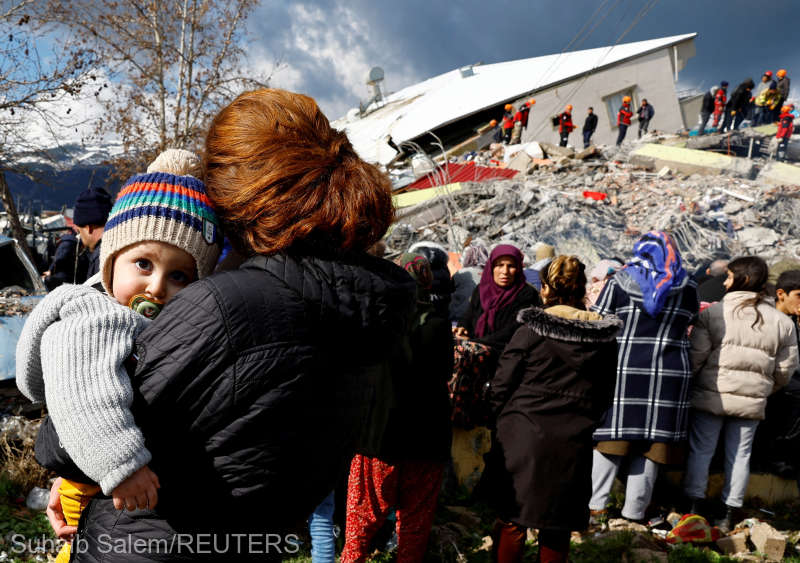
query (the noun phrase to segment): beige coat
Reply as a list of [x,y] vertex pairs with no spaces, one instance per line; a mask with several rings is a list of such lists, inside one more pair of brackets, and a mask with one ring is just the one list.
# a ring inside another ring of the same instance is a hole
[[798,365],[798,350],[795,324],[790,318],[777,310],[771,300],[765,300],[757,307],[765,322],[752,328],[756,315],[752,305],[736,310],[741,303],[755,296],[753,292],[738,291],[726,294],[722,301],[701,312],[691,335],[691,358],[694,376],[690,399],[694,408],[718,415],[760,420],[764,418],[767,396],[787,383]]

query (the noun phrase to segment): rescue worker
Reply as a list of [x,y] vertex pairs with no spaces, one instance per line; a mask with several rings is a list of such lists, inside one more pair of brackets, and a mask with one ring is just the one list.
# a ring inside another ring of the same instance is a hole
[[621,145],[626,135],[628,127],[631,125],[631,118],[634,114],[631,110],[631,96],[623,96],[622,105],[618,113],[617,120],[617,124],[619,131],[618,137],[616,143],[617,147]]
[[754,103],[753,126],[756,126],[765,123],[770,119],[765,115],[764,98],[763,94],[769,89],[770,82],[772,81],[772,72],[768,70],[764,72],[758,85],[754,93]]
[[498,120],[492,119],[489,124],[493,133],[492,136],[492,143],[502,143],[503,139],[503,133],[502,129],[498,125]]
[[569,134],[573,131],[575,127],[571,118],[571,114],[573,107],[572,105],[567,105],[564,112],[560,116],[559,124],[560,146],[565,147],[567,146]]
[[780,94],[777,88],[777,84],[773,79],[758,95],[755,100],[755,104],[756,108],[753,122],[753,126],[772,122],[774,114],[779,107],[778,104],[780,100]]
[[710,117],[714,112],[715,98],[716,94],[719,89],[719,86],[712,86],[705,94],[702,101],[700,116],[700,125],[698,131],[698,135],[705,135],[705,127]]
[[777,84],[777,89],[780,95],[775,111],[776,116],[773,117],[773,121],[777,120],[777,110],[786,104],[786,100],[788,99],[790,90],[790,79],[786,76],[787,72],[785,69],[779,69],[776,74],[778,79]]
[[597,127],[598,118],[594,113],[592,107],[588,107],[588,112],[583,128],[583,133],[584,149],[588,148],[590,144],[590,140]]
[[513,117],[513,108],[512,104],[505,104],[505,111],[503,117],[503,141],[506,145],[510,143],[513,129],[514,118]]
[[722,132],[729,130],[734,130],[738,128],[745,116],[745,112],[750,101],[752,89],[754,88],[755,84],[752,78],[747,78],[734,90],[726,106],[725,119],[720,130]]
[[529,116],[532,106],[536,104],[536,100],[532,98],[526,102],[525,101],[525,106],[522,113],[522,128],[527,129],[528,122]]
[[643,133],[647,134],[650,121],[654,115],[654,107],[648,103],[647,99],[643,99],[637,116],[639,120],[638,138],[641,138]]
[[715,95],[713,117],[713,127],[718,130],[720,126],[720,119],[723,115],[727,101],[727,93],[728,81],[722,81]]
[[778,122],[779,127],[776,136],[779,140],[776,157],[776,160],[785,160],[789,141],[793,133],[794,127],[793,121],[794,117],[792,113],[794,107],[793,103],[782,107]]

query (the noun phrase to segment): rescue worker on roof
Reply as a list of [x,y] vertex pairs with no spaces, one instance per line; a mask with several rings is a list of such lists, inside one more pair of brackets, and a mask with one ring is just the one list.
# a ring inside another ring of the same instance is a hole
[[713,122],[713,127],[718,128],[726,106],[727,100],[727,93],[728,81],[722,81],[719,88],[716,92],[714,101]]
[[631,125],[631,118],[634,114],[631,110],[631,96],[624,96],[622,102],[617,118],[617,124],[619,131],[618,137],[616,143],[617,147],[621,145],[626,135],[628,127]]
[[567,146],[569,134],[573,131],[575,127],[571,118],[571,114],[573,107],[572,105],[567,105],[564,112],[559,117],[560,146],[565,147]]
[[511,142],[512,145],[520,142],[522,130],[527,128],[529,113],[532,105],[535,104],[535,100],[529,100],[520,105],[514,116],[514,124]]
[[505,144],[509,144],[511,140],[512,133],[513,127],[513,106],[510,104],[505,104],[505,111],[503,117],[503,141]]
[[779,127],[776,136],[779,140],[779,142],[776,156],[776,160],[785,160],[789,141],[794,131],[794,123],[793,125],[794,116],[792,112],[794,109],[794,104],[789,104],[782,107],[778,122]]
[[772,122],[775,114],[780,112],[779,110],[780,94],[778,90],[776,81],[772,80],[764,90],[756,97],[755,102],[756,108],[753,126]]
[[781,108],[785,104],[790,92],[790,79],[786,76],[787,72],[784,68],[777,71],[776,75],[778,79],[777,84],[777,89],[780,95],[780,99],[776,108],[775,115],[772,120],[777,121],[777,108]]
[[744,119],[746,110],[750,100],[752,89],[756,86],[752,78],[747,78],[734,90],[726,106],[725,117],[720,132],[737,129]]

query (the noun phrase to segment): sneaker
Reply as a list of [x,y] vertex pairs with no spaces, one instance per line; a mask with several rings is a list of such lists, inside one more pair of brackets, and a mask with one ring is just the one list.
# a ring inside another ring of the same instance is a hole
[[608,521],[608,510],[604,509],[598,510],[590,510],[590,515],[588,527],[592,528],[601,527],[606,525]]

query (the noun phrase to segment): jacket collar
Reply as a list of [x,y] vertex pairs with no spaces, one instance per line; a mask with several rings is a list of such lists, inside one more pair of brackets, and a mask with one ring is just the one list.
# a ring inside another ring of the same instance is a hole
[[517,317],[518,321],[528,326],[534,333],[551,339],[573,342],[600,343],[613,341],[623,325],[622,320],[612,314],[604,316],[566,306],[557,306],[546,309],[532,307],[521,310]]
[[[756,297],[757,293],[750,291],[734,291],[732,292],[727,292],[723,297],[723,301],[732,303],[736,303]],[[774,298],[767,296],[762,298],[761,302],[769,305],[774,306]]]

